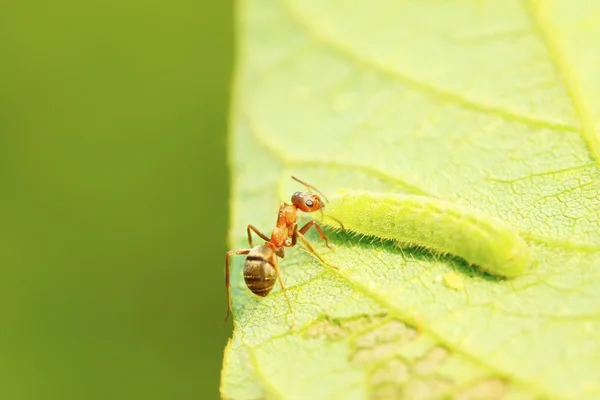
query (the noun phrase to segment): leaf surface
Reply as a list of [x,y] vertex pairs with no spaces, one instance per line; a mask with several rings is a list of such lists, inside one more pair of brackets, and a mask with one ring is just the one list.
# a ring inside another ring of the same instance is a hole
[[513,281],[491,277],[465,265],[461,260],[372,238],[326,231],[336,251],[327,250],[314,232],[307,235],[319,253],[339,270],[327,268],[299,246],[287,250],[281,265],[296,320],[295,329],[290,329],[290,316],[279,285],[266,299],[251,295],[243,283],[241,256],[232,265],[235,332],[225,352],[221,392],[230,399],[433,398],[598,398],[600,394],[600,110],[600,3],[579,1],[477,1],[301,0],[240,0],[239,5],[239,51],[230,143],[232,174],[232,213],[230,241],[232,248],[247,248],[246,224],[254,224],[268,234],[274,226],[278,205],[300,189],[288,176],[300,176],[330,196],[347,189],[427,195],[473,207],[512,224],[528,242],[534,254],[534,267]]

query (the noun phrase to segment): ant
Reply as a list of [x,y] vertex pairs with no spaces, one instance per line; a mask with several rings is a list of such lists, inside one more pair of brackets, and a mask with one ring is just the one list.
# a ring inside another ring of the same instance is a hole
[[[309,222],[299,229],[297,222],[299,211],[310,213],[318,211],[322,212],[325,205],[319,195],[328,202],[326,196],[313,186],[293,176],[294,180],[304,185],[308,190],[304,192],[295,192],[291,198],[292,204],[281,203],[279,209],[276,225],[270,238],[252,225],[247,226],[248,239],[251,249],[230,250],[226,254],[226,284],[228,307],[225,322],[229,317],[231,310],[231,303],[229,291],[230,281],[230,272],[229,257],[233,255],[247,255],[244,265],[244,277],[247,287],[255,294],[262,297],[267,296],[274,286],[276,278],[279,281],[287,303],[293,321],[293,314],[291,306],[281,275],[277,257],[285,257],[284,247],[295,247],[298,237],[305,244],[309,251],[325,264],[334,268],[319,256],[303,235],[314,226],[320,236],[324,240],[327,247],[331,249],[322,228],[314,221]],[[266,241],[264,245],[253,247],[251,231]],[[318,195],[310,191],[312,188]]]

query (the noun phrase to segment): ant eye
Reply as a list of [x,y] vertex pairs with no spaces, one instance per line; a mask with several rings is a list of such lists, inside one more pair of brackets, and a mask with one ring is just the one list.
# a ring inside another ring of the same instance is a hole
[[311,207],[313,206],[313,204],[312,200],[308,200],[305,202],[306,206]]

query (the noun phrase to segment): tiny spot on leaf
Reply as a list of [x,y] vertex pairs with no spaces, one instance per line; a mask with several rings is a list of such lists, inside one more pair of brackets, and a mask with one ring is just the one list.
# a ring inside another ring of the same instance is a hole
[[455,272],[453,271],[449,272],[443,276],[443,281],[444,285],[451,289],[458,291],[462,291],[464,288],[464,282],[461,276]]

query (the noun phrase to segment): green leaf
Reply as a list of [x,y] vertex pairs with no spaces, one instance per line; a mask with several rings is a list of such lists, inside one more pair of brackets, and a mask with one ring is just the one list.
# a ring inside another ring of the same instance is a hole
[[512,280],[498,279],[470,268],[454,256],[439,256],[421,249],[402,249],[387,241],[327,231],[335,250],[330,252],[313,232],[307,236],[319,253],[339,270],[324,266],[300,246],[288,250],[280,264],[297,324],[292,331],[287,305],[278,284],[266,299],[251,295],[242,278],[242,256],[231,267],[235,330],[225,354],[221,390],[224,398],[239,399],[488,398],[600,398],[600,80],[600,2],[483,0],[479,1],[239,0],[239,20],[238,63],[231,131],[232,201],[231,248],[247,248],[245,225],[252,223],[267,233],[273,228],[279,203],[302,188],[288,177],[295,174],[331,196],[344,190],[420,194],[471,207],[513,225],[532,249],[535,265],[522,276]]

